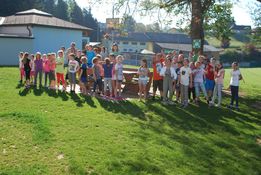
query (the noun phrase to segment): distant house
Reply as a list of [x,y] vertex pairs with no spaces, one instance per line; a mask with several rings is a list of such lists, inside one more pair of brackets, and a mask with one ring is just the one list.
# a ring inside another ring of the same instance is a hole
[[[123,53],[139,53],[144,49],[148,50],[155,53],[160,52],[162,48],[166,51],[171,51],[175,50],[177,51],[181,50],[186,54],[184,55],[188,55],[191,50],[192,52],[192,45],[191,47],[192,40],[189,35],[182,33],[164,33],[146,32],[142,33],[138,32],[133,32],[135,33],[129,33],[128,36],[124,37],[118,36],[120,37],[114,37],[113,40],[114,41],[110,40],[110,45],[114,42],[118,44],[119,48],[119,51]],[[216,47],[210,46],[205,40],[204,47],[205,53],[210,56],[214,56],[218,58],[219,58],[219,55],[220,49],[214,48]]]
[[245,34],[249,34],[251,31],[251,26],[249,25],[239,25],[233,24],[232,26],[232,30],[234,33]]
[[71,42],[74,41],[80,50],[84,44],[89,43],[89,33],[92,29],[76,24],[53,17],[51,14],[41,11],[34,9],[16,13],[12,16],[0,17],[0,49],[1,53],[0,60],[0,65],[18,65],[18,55],[20,51],[26,51],[30,53],[36,53],[38,50],[42,53],[55,52],[62,46],[69,47]]

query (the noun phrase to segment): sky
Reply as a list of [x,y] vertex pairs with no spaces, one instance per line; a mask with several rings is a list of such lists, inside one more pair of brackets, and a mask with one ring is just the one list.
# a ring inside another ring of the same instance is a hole
[[[234,4],[232,11],[232,15],[233,15],[237,25],[251,25],[253,28],[253,22],[251,19],[249,10],[249,6],[253,5],[256,1],[257,0],[238,0],[238,3]],[[92,13],[95,18],[100,22],[106,22],[106,18],[111,18],[112,16],[112,7],[113,1],[118,1],[116,0],[105,0],[102,2],[106,2],[104,4],[100,4],[96,3],[92,6]],[[146,24],[150,24],[157,21],[157,16],[151,16],[141,17],[139,13],[135,13],[133,16],[136,21],[136,22],[140,22]],[[89,8],[90,3],[95,2],[95,0],[76,0],[76,1],[81,8]],[[122,17],[122,14],[116,14],[115,17]],[[173,22],[173,27],[175,27],[175,25]]]

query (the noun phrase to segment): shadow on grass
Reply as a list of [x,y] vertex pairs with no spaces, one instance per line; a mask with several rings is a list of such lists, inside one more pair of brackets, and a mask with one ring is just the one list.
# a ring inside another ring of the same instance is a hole
[[[156,133],[160,136],[171,139],[167,141],[161,138],[157,138],[157,143],[171,150],[175,150],[175,144],[171,142],[175,142],[182,145],[183,154],[183,161],[187,158],[190,162],[201,162],[201,168],[194,166],[184,165],[192,169],[195,174],[208,174],[209,170],[213,168],[217,170],[217,175],[220,170],[225,171],[220,174],[243,174],[249,170],[237,167],[247,167],[254,174],[261,171],[258,165],[260,158],[260,153],[261,149],[259,145],[255,143],[258,135],[258,126],[260,120],[255,116],[241,112],[231,111],[225,108],[208,108],[207,104],[202,104],[201,108],[191,105],[185,109],[172,106],[163,106],[159,104],[151,103],[147,103],[147,110],[153,112],[158,117],[151,117],[145,122],[138,122],[141,128],[141,132],[135,133],[133,137],[141,139],[140,144],[144,147],[150,139],[146,134],[146,129]],[[257,124],[255,127],[250,122]],[[236,161],[239,157],[242,161]],[[166,129],[166,124],[170,127]]]
[[97,99],[101,106],[102,107],[106,110],[115,113],[120,113],[126,115],[131,115],[132,117],[136,117],[142,120],[146,120],[146,118],[143,109],[139,106],[135,104],[134,103],[127,100],[119,101],[109,101],[99,98],[97,98]]

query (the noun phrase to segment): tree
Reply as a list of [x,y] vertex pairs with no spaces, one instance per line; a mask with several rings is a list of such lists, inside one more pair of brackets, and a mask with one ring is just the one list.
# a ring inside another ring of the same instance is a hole
[[[45,11],[46,12],[52,14],[54,14],[55,10],[55,0],[41,0],[41,2],[42,8],[41,10]],[[38,6],[38,9],[40,9],[41,7],[39,8]],[[37,4],[36,2],[35,4]]]
[[121,26],[121,30],[125,31],[126,32],[133,32],[135,31],[136,23],[136,22],[132,16],[125,14],[122,19]]
[[67,3],[63,0],[58,0],[56,7],[55,5],[55,10],[54,15],[58,18],[65,20],[69,21],[67,20],[69,20],[68,13],[68,7]]
[[161,32],[161,30],[160,26],[158,22],[155,22],[155,23],[147,25],[146,26],[146,31],[151,32]]
[[70,0],[68,1],[69,13],[70,21],[77,24],[83,24],[83,15],[82,10],[75,1],[76,0]]
[[205,21],[204,22],[204,17],[211,7],[213,5],[218,1],[218,2],[223,3],[227,1],[219,0],[134,0],[136,1],[128,0],[118,0],[118,3],[116,3],[117,9],[129,7],[132,2],[135,9],[135,10],[138,9],[146,12],[151,10],[153,14],[161,9],[163,9],[168,14],[173,16],[173,19],[177,15],[183,14],[182,15],[182,17],[185,17],[190,16],[190,30],[189,34],[191,35],[192,40],[196,39],[200,39],[201,41],[201,46],[199,50],[199,51],[203,52],[204,38],[204,30],[203,25]]
[[85,7],[83,10],[83,25],[88,27],[94,30],[92,32],[91,30],[90,36],[90,40],[92,41],[96,41],[100,40],[100,37],[98,36],[101,36],[98,26],[98,24],[97,20],[93,17],[91,12],[91,8],[90,7],[88,11]]
[[146,32],[146,26],[142,23],[136,23],[135,30],[135,32]]
[[229,47],[230,43],[230,38],[232,35],[233,34],[232,29],[232,24],[234,24],[234,19],[232,16],[232,4],[230,3],[225,3],[223,4],[214,4],[208,12],[207,12],[205,16],[205,20],[204,29],[219,40],[221,41],[221,47],[225,48]]
[[253,31],[252,36],[251,34],[251,39],[253,44],[258,45],[260,46],[261,44],[261,1],[254,3],[254,5],[249,7],[249,9],[251,16],[253,22],[256,27]]

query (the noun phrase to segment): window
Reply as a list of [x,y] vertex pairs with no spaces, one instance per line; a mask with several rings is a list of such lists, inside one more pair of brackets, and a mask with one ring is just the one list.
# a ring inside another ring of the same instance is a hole
[[127,52],[127,49],[123,49],[124,52]]
[[121,43],[125,44],[123,45],[128,45],[130,43],[125,41]]
[[146,45],[146,43],[145,42],[141,42],[140,45]]
[[129,52],[133,52],[133,49],[129,49]]
[[137,45],[137,42],[132,42],[132,45]]

